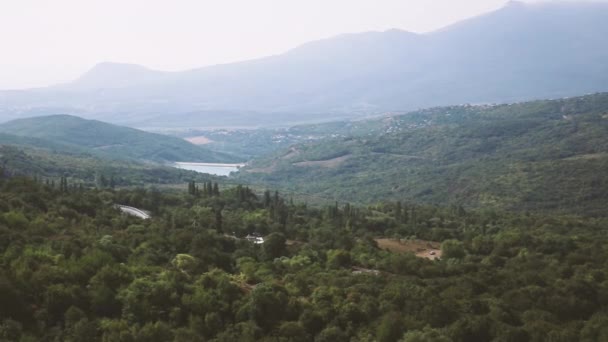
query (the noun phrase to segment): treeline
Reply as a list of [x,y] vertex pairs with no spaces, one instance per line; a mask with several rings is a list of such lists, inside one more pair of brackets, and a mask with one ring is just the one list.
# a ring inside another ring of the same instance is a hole
[[[0,181],[0,341],[468,341],[603,341],[608,337],[607,220],[567,216],[502,212],[494,210],[466,210],[458,206],[439,207],[393,202],[364,207],[338,203],[316,209],[284,198],[277,192],[256,193],[244,185],[228,188],[206,183],[193,193],[190,186],[180,192],[161,192],[151,189],[86,189],[66,192],[28,178],[10,177]],[[403,245],[418,238],[442,244],[442,259],[433,261],[407,253],[392,253],[377,246],[379,236]],[[122,214],[113,207],[116,202],[151,211],[153,219],[143,220]],[[255,233],[264,237],[264,244],[253,244],[242,237]]]
[[217,182],[214,183],[210,181],[202,183],[202,189],[199,189],[199,187],[195,181],[188,181],[188,194],[199,197],[202,196],[220,196],[219,187]]

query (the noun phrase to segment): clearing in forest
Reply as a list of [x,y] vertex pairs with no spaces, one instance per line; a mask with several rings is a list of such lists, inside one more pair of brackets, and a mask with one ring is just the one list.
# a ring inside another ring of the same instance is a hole
[[419,257],[426,258],[432,260],[441,258],[441,250],[438,242],[429,241],[416,239],[416,240],[377,238],[375,240],[380,248],[395,253],[412,253]]
[[350,158],[350,154],[348,154],[343,156],[326,160],[312,161],[305,161],[301,162],[293,163],[294,166],[307,167],[314,166],[328,168],[335,168],[339,166],[349,158]]

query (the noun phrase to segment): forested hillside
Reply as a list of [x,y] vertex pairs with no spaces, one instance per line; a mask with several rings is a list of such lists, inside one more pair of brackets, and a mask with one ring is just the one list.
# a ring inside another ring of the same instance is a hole
[[[239,175],[243,181],[268,183],[282,188],[336,199],[367,203],[390,199],[419,201],[429,203],[525,210],[547,210],[604,215],[608,192],[608,104],[608,94],[597,94],[576,98],[490,106],[457,106],[436,108],[369,122],[374,129],[373,133],[327,139],[296,145],[270,157],[256,159]],[[380,123],[384,128],[378,129]]]
[[52,148],[61,152],[68,152],[79,151],[99,156],[117,159],[163,162],[179,161],[200,162],[236,162],[238,158],[226,154],[210,151],[202,147],[194,145],[182,139],[109,124],[93,120],[86,120],[75,116],[65,115],[52,115],[11,121],[0,125],[0,143]]
[[74,186],[95,187],[107,188],[132,186],[149,187],[164,185],[181,185],[190,180],[204,181],[212,179],[217,181],[218,177],[179,169],[162,165],[121,160],[114,160],[84,153],[69,153],[39,148],[33,148],[20,146],[0,145],[0,165],[5,175],[16,176],[27,176],[46,182],[59,184],[60,179],[64,178]]
[[[258,196],[245,187],[207,191],[207,185],[188,193],[163,193],[143,190],[121,191],[52,187],[18,177],[0,179],[0,339],[10,341],[325,341],[337,342],[345,341],[600,341],[608,338],[606,264],[606,219],[505,213],[488,210],[467,212],[460,207],[437,208],[392,202],[364,208],[344,205],[312,209],[268,192]],[[406,246],[415,239],[425,239],[427,245],[441,245],[441,258],[434,261],[413,254],[379,248],[380,241]],[[150,210],[153,219],[145,220],[123,215],[113,207],[116,202]],[[251,232],[264,236],[265,243],[258,245],[241,238]]]
[[[255,161],[240,176],[287,186],[286,192],[312,193],[326,199],[334,196],[375,203],[366,206],[343,203],[309,206],[273,192],[257,193],[245,186],[211,185],[221,179],[180,170],[102,158],[72,143],[44,146],[43,139],[6,135],[12,144],[38,147],[0,146],[0,303],[0,341],[388,341],[598,341],[608,338],[606,266],[606,218],[602,218],[606,190],[608,95],[600,94],[580,98],[496,106],[459,106],[431,109],[379,120],[291,128],[287,132],[295,138],[323,137],[290,147],[272,158]],[[149,211],[153,217],[147,221],[119,213],[116,203]],[[123,186],[182,183],[181,190],[127,189]],[[563,215],[555,211],[586,213],[600,218]],[[245,236],[263,237],[263,243],[255,244]],[[438,203],[443,206],[423,205],[414,201]],[[527,212],[504,211],[500,209],[522,209]]]

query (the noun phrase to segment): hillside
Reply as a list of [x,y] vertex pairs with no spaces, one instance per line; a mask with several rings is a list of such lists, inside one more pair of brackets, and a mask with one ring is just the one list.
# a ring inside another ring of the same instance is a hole
[[[401,206],[391,202],[368,207],[345,206],[318,208],[292,203],[278,194],[256,197],[248,187],[218,187],[217,194],[194,194],[138,189],[67,189],[18,177],[0,177],[0,249],[3,265],[0,275],[0,335],[4,341],[202,341],[321,342],[376,341],[380,342],[447,341],[605,341],[608,303],[605,274],[608,255],[607,219],[483,211],[466,211],[424,206]],[[121,214],[115,207],[116,202],[149,211],[152,217],[146,220]],[[253,244],[244,237],[252,233],[264,235],[264,244]]]
[[26,176],[59,184],[61,177],[66,177],[70,184],[87,187],[95,187],[102,188],[135,186],[144,187],[150,187],[163,185],[182,186],[190,180],[204,181],[214,180],[222,182],[220,178],[208,175],[155,164],[121,160],[113,160],[80,153],[67,153],[63,151],[51,151],[47,149],[6,145],[0,145],[0,175],[9,176]]
[[546,2],[534,4],[511,2],[503,8],[429,33],[419,34],[397,30],[348,34],[306,44],[276,56],[179,72],[164,73],[132,65],[102,63],[71,84],[33,90],[0,92],[0,117],[11,118],[62,112],[135,127],[232,127],[271,126],[369,116],[390,111],[407,111],[435,106],[468,103],[501,103],[579,95],[608,90],[608,47],[604,38],[608,35],[608,4],[587,2]]
[[323,140],[294,146],[271,157],[257,159],[239,175],[243,180],[271,184],[295,191],[318,195],[331,199],[368,203],[386,199],[403,200],[440,204],[458,204],[470,207],[485,207],[526,210],[553,210],[605,215],[605,204],[608,199],[608,175],[605,171],[608,165],[608,94],[597,94],[577,98],[491,106],[455,106],[430,109],[368,123],[375,128],[382,122],[384,129],[374,134]]
[[[108,156],[113,158],[160,162],[183,161],[218,162],[230,162],[235,161],[234,157],[224,154],[210,151],[181,139],[177,138],[114,125],[94,120],[86,120],[78,117],[67,115],[52,115],[11,121],[0,125],[0,142],[11,144],[53,148],[60,151],[70,152],[79,151],[100,156]],[[48,145],[44,146],[46,141]]]

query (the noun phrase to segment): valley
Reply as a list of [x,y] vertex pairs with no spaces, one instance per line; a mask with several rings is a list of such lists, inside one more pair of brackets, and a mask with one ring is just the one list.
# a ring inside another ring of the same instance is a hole
[[587,1],[479,1],[449,2],[366,0],[354,2],[276,1],[186,2],[90,0],[85,3],[58,0],[51,3],[8,2],[0,4],[0,26],[4,32],[0,85],[22,85],[45,79],[47,87],[0,91],[0,342],[64,341],[69,342],[590,342],[608,340],[608,3]]

